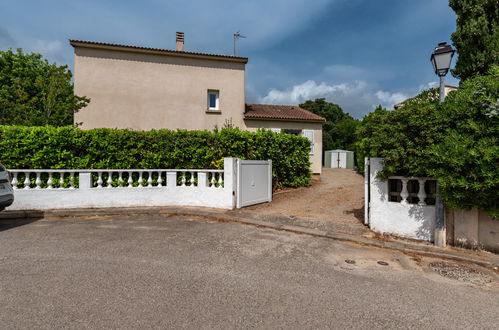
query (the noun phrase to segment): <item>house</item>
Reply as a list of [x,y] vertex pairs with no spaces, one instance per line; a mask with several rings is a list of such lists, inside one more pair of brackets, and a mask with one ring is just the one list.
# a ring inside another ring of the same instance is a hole
[[184,50],[184,34],[177,31],[176,50],[170,50],[86,41],[69,40],[75,51],[74,76],[75,94],[89,97],[91,101],[88,106],[75,114],[75,123],[80,123],[82,129],[103,128],[124,128],[136,130],[167,129],[211,130],[229,123],[244,130],[255,131],[259,128],[266,128],[306,137],[312,141],[311,154],[312,172],[321,174],[322,157],[322,125],[325,119],[297,106],[286,106],[245,104],[245,68],[248,58],[232,56],[190,52]]

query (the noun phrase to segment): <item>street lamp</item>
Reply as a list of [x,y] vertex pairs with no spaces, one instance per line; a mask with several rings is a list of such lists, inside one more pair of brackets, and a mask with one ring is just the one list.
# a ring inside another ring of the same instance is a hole
[[452,58],[455,52],[451,45],[449,45],[445,42],[441,42],[435,47],[434,51],[431,56],[431,60],[435,73],[439,76],[440,80],[440,102],[444,102],[443,101],[445,97],[444,77],[449,71]]
[[[452,58],[455,52],[451,45],[449,45],[445,42],[440,42],[431,55],[431,61],[436,75],[438,75],[440,79],[440,84],[439,101],[443,103],[445,96],[445,92],[444,77],[449,71]],[[437,181],[437,193],[435,205],[436,209],[436,215],[434,239],[435,246],[445,247],[446,243],[446,232],[444,216],[444,207],[443,202],[439,193],[439,185]]]

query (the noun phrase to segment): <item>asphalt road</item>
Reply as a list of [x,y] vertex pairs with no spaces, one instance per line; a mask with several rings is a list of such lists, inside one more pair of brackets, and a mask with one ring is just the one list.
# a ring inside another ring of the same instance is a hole
[[[497,329],[499,322],[499,288],[496,280],[472,283],[449,279],[428,270],[425,264],[430,261],[392,251],[341,244],[329,240],[232,223],[226,223],[194,218],[149,216],[145,217],[110,217],[38,221],[18,227],[0,227],[0,325],[1,329],[20,328],[176,328],[215,328],[299,328],[366,328],[422,328],[455,329],[466,328]],[[378,265],[379,260],[387,262],[388,266]],[[355,260],[355,264],[345,263],[345,259]]]

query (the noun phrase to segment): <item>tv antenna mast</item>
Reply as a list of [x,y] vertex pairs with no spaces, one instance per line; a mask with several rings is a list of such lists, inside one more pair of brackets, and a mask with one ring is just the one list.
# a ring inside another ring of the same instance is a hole
[[233,38],[233,56],[236,56],[236,40],[242,38],[246,38],[246,36],[240,34],[239,30],[238,32],[234,33]]

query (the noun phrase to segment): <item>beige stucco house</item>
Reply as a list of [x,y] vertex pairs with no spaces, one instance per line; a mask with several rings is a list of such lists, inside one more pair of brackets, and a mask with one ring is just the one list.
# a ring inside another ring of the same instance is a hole
[[184,33],[177,33],[176,50],[169,50],[75,40],[69,40],[75,51],[74,76],[75,94],[91,98],[89,105],[75,114],[75,122],[81,124],[82,129],[101,128],[125,128],[137,130],[168,129],[211,130],[230,122],[233,126],[252,131],[263,128],[305,136],[312,141],[311,155],[312,171],[321,174],[322,152],[322,125],[325,119],[299,107],[245,104],[245,66],[249,59],[242,57],[207,54],[184,51]]

